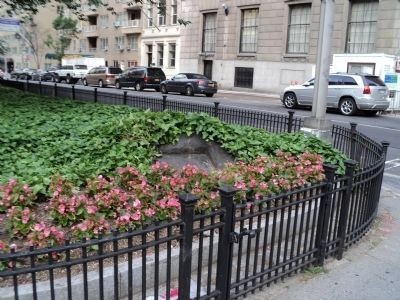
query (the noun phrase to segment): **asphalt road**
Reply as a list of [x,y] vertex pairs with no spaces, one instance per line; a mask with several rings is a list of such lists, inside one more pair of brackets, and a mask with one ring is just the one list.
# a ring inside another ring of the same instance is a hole
[[[336,124],[347,125],[351,122],[357,123],[358,130],[377,141],[389,141],[390,145],[387,157],[385,177],[385,183],[389,186],[397,189],[400,185],[400,113],[396,114],[386,114],[374,116],[366,116],[361,113],[354,116],[344,116],[335,111],[328,111],[327,118]],[[218,102],[222,105],[227,105],[233,107],[243,108],[269,112],[286,114],[287,110],[282,104],[276,95],[268,95],[252,93],[245,93],[225,91],[220,91],[211,98],[201,95],[197,95],[190,97],[178,94],[167,94],[168,99],[183,101],[190,101],[196,103],[209,103]],[[141,92],[137,92],[130,88],[124,89],[128,94],[132,94],[151,97],[161,97],[161,93],[150,90],[146,90]],[[295,110],[295,116],[307,117],[311,115],[311,110],[306,108]],[[102,92],[113,94],[117,93],[121,94],[124,92],[108,86],[108,88],[97,89]],[[75,89],[93,90],[93,87],[86,87],[78,84]],[[59,86],[69,86],[62,83]],[[53,84],[51,83],[42,83],[45,84]]]

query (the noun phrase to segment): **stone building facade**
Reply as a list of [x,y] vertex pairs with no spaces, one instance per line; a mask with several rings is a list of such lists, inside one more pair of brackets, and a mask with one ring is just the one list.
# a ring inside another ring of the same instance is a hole
[[[305,81],[314,75],[320,20],[320,0],[204,0],[200,1],[186,0],[182,2],[182,18],[190,20],[192,24],[181,29],[181,70],[206,74],[216,80],[223,89],[270,92],[277,93],[291,83]],[[336,5],[332,47],[332,53],[382,53],[394,55],[400,55],[400,2],[396,0],[337,0]]]
[[[142,5],[127,5],[133,1],[125,0],[109,0],[104,2],[108,6],[92,7],[83,2],[82,11],[88,21],[80,21],[78,39],[73,41],[68,53],[73,53],[87,56],[104,57],[107,65],[112,66],[119,66],[125,69],[132,66],[158,66],[163,68],[168,77],[179,71],[180,47],[180,28],[178,20],[180,5],[177,0],[166,0],[157,2],[166,6],[165,14],[161,14],[157,6],[146,3]],[[113,14],[106,8],[113,7],[115,14]]]

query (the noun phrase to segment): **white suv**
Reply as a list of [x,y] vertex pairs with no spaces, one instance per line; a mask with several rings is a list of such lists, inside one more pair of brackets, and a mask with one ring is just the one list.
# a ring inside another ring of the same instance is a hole
[[[389,106],[389,102],[388,97],[389,91],[387,87],[379,77],[374,75],[346,74],[329,74],[329,80],[327,106],[329,108],[338,108],[343,115],[353,115],[359,110],[363,110],[370,115],[374,115],[379,111],[385,111]],[[312,106],[314,90],[314,78],[302,84],[285,88],[281,95],[281,100],[285,107],[293,109],[297,106]]]
[[85,65],[66,65],[62,66],[58,69],[54,71],[56,81],[59,82],[65,80],[67,84],[75,83],[85,76],[87,74],[88,70],[87,66]]

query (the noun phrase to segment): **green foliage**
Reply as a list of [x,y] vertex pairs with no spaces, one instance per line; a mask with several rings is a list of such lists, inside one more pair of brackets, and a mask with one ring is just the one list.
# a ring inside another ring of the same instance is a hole
[[79,187],[89,178],[93,178],[100,174],[107,175],[119,167],[129,165],[134,166],[139,170],[145,172],[157,156],[159,145],[176,142],[181,135],[197,134],[206,140],[217,142],[237,159],[248,162],[261,155],[274,155],[278,149],[295,155],[308,151],[322,155],[324,162],[339,165],[339,173],[343,173],[345,156],[326,143],[314,137],[308,137],[300,133],[288,134],[272,134],[253,128],[226,124],[205,114],[187,114],[168,112],[159,112],[142,111],[124,106],[115,106],[94,104],[48,98],[28,94],[9,89],[0,88],[0,117],[2,124],[0,131],[0,183],[6,183],[11,177],[27,183],[32,187],[34,193],[47,193],[47,188],[53,175],[59,174]]

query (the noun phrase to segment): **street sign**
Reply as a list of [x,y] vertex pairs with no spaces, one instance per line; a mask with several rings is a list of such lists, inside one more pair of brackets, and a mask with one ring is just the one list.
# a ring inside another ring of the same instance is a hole
[[0,31],[5,31],[18,32],[20,29],[20,22],[18,19],[4,18],[0,18]]

